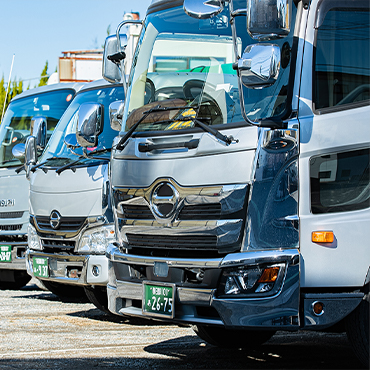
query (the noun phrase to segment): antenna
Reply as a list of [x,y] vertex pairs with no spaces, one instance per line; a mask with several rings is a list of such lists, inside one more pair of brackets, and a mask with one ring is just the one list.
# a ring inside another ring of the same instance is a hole
[[6,103],[8,93],[10,84],[10,82],[12,71],[15,55],[16,54],[13,54],[11,66],[9,75],[7,88],[5,97],[4,102],[2,114],[0,123],[1,121],[2,123],[2,121],[4,114]]

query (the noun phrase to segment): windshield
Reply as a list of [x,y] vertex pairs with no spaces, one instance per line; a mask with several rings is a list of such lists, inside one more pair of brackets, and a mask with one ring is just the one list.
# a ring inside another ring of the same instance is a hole
[[125,105],[124,118],[126,125],[121,129],[126,132],[143,116],[143,112],[158,106],[166,109],[149,115],[141,122],[135,131],[165,131],[189,129],[194,126],[193,117],[198,119],[209,125],[217,125],[221,128],[226,125],[243,121],[240,109],[237,76],[232,67],[235,57],[230,25],[225,12],[218,16],[211,19],[201,20],[193,19],[186,15],[182,7],[178,7],[155,13],[149,14],[146,20],[145,28],[140,37],[128,86],[128,98]]
[[[72,133],[76,133],[78,110],[82,103],[98,103],[103,105],[103,110],[104,114],[103,121],[104,126],[103,131],[99,137],[99,142],[97,148],[87,148],[91,151],[96,150],[110,149],[112,145],[113,139],[118,133],[110,127],[109,120],[109,104],[117,100],[124,100],[124,93],[122,85],[109,85],[111,86],[97,88],[80,92],[74,99],[62,117],[40,159],[40,163],[45,162],[45,166],[57,167],[66,165],[80,158],[64,144],[64,140],[65,136]],[[103,157],[110,158],[110,153],[108,152],[99,153],[99,157]],[[94,160],[83,158],[79,163],[83,165]],[[74,150],[75,153],[82,155],[82,147]]]
[[12,155],[12,148],[17,144],[25,142],[30,133],[30,122],[33,117],[42,116],[47,118],[47,128],[48,138],[50,137],[58,121],[70,103],[74,95],[75,91],[71,89],[59,90],[41,93],[12,101],[8,107],[1,123],[0,134],[0,167],[18,166],[22,163]]
[[[226,128],[233,124],[245,124],[241,111],[237,75],[231,65],[236,61],[232,37],[228,5],[222,13],[210,19],[196,19],[186,15],[182,7],[173,8],[147,15],[144,28],[139,40],[128,85],[128,94],[125,106],[123,131],[127,131],[152,108],[159,107],[164,111],[150,113],[136,128],[135,132],[152,131],[167,131],[191,129],[195,126],[194,117],[208,125],[215,125],[219,129]],[[257,121],[263,118],[283,115],[288,105],[288,86],[293,38],[294,21],[293,20],[290,35],[279,40],[267,41],[279,46],[284,57],[277,82],[270,87],[262,89],[248,89],[243,86],[243,92],[246,114],[251,121]],[[245,16],[235,17],[237,36],[236,47],[239,57],[247,46],[257,42],[248,35]],[[233,1],[234,9],[245,9],[245,0]],[[295,19],[296,7],[293,6],[292,20]]]

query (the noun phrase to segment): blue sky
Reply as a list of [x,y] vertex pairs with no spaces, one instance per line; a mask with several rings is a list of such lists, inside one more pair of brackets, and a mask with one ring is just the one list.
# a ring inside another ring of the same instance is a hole
[[[121,22],[124,13],[139,12],[142,20],[152,0],[0,0],[0,80],[3,75],[6,83],[8,80],[13,54],[15,54],[12,76],[12,80],[15,78],[24,80],[39,77],[47,59],[49,66],[48,72],[53,74],[62,51],[79,50],[99,48],[104,44],[108,26],[110,25],[111,33],[115,32],[116,26]],[[24,86],[34,87],[38,80],[24,81]]]

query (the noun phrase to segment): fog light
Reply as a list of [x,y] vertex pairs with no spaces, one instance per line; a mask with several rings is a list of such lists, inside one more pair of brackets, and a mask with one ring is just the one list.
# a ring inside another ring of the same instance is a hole
[[100,272],[99,267],[95,265],[92,267],[92,273],[95,277],[99,276]]
[[78,278],[78,270],[76,269],[71,269],[69,272],[68,276],[70,277],[68,278]]
[[316,301],[312,303],[312,305],[313,313],[317,316],[321,316],[324,312],[324,305],[323,303],[319,301]]

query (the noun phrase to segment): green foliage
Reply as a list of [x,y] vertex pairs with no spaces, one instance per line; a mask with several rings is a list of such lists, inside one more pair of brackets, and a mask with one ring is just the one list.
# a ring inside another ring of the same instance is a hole
[[[10,81],[8,92],[8,95],[7,92],[7,85],[4,80],[4,76],[3,76],[0,82],[0,120],[4,108],[4,114],[12,98],[21,93],[22,93],[23,89],[23,81],[21,80],[20,79],[18,83],[16,79],[14,81]],[[4,107],[4,101],[5,103],[5,110]],[[6,97],[6,102],[5,100]]]
[[43,86],[47,85],[48,79],[48,72],[47,74],[48,66],[48,62],[47,60],[44,68],[41,73],[41,78],[38,86]]

